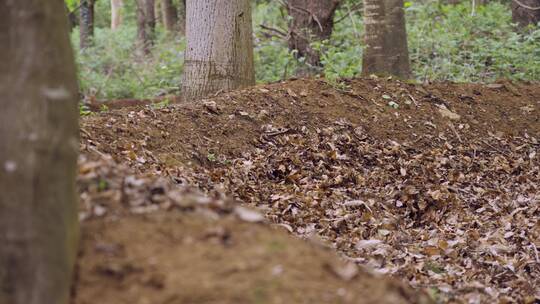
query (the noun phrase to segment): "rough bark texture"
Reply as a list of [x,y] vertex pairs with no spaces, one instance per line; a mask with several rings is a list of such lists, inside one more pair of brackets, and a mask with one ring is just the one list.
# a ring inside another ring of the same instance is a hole
[[362,74],[365,75],[375,74],[384,75],[393,75],[402,78],[409,78],[411,74],[409,60],[406,29],[403,7],[403,0],[364,0],[364,19],[365,33],[364,37],[365,47],[363,55]]
[[531,24],[536,26],[540,21],[540,0],[519,0],[519,3],[515,1],[511,1],[512,15],[512,19],[514,23],[518,23],[520,27],[524,27]]
[[288,14],[292,17],[289,23],[289,36],[288,45],[290,50],[297,50],[296,58],[305,58],[305,60],[311,68],[307,70],[303,69],[297,72],[302,75],[317,72],[321,66],[320,55],[318,51],[311,47],[311,43],[324,40],[329,39],[333,31],[335,11],[342,0],[289,0],[287,3]]
[[381,0],[364,0],[364,25],[365,31],[364,38],[365,48],[363,53],[362,72],[365,76],[374,73],[387,72],[386,64],[385,43],[385,11],[384,2]]
[[178,21],[177,12],[176,8],[172,2],[172,0],[162,0],[161,4],[163,20],[164,26],[166,30],[170,32],[174,32],[177,30],[178,26]]
[[191,101],[202,98],[210,94],[220,91],[224,91],[249,86],[255,84],[253,54],[251,8],[249,0],[232,1],[228,0],[187,0],[187,43],[183,81],[183,90],[184,100]]
[[123,0],[111,0],[111,30],[115,30],[119,28],[123,20],[122,15],[124,5]]
[[95,0],[80,0],[80,6],[79,10],[80,14],[79,26],[80,34],[80,48],[83,49],[91,45],[94,32],[94,8]]
[[387,32],[385,36],[387,50],[388,52],[387,62],[389,66],[388,70],[390,74],[403,78],[408,78],[411,76],[411,72],[409,58],[406,27],[403,0],[384,0],[385,4],[386,20],[386,30]]
[[77,86],[74,60],[68,36],[68,23],[62,0],[1,0],[0,5],[0,58],[9,59],[0,64],[0,296],[1,304],[66,304],[68,300],[78,238],[76,178],[76,163],[78,147],[78,123]]
[[137,0],[137,25],[138,29],[137,33],[139,48],[144,54],[150,54],[150,48],[153,43],[153,39],[155,28],[154,0]]

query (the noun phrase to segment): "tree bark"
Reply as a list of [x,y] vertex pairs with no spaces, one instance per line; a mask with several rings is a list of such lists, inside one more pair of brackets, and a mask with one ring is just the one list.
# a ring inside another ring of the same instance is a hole
[[91,45],[94,33],[94,8],[95,0],[80,0],[80,9],[79,7],[80,15],[79,27],[80,33],[80,48],[84,49]]
[[78,123],[77,84],[74,60],[68,34],[68,22],[62,0],[0,0],[0,58],[9,58],[0,65],[0,189],[0,303],[13,304],[64,304],[68,302],[78,237],[78,219],[77,197],[75,181],[78,146]]
[[389,66],[389,73],[403,79],[411,78],[411,72],[409,58],[405,17],[404,10],[404,4],[403,0],[385,0],[386,24],[386,33],[385,37],[388,54],[387,62]]
[[382,75],[392,75],[402,78],[409,78],[411,74],[409,60],[406,29],[403,7],[403,0],[364,0],[364,22],[365,32],[364,39],[365,47],[363,55],[362,70],[363,75],[377,74]]
[[296,51],[296,58],[305,58],[305,61],[308,65],[308,69],[302,69],[296,72],[303,76],[318,72],[322,66],[319,52],[310,46],[312,42],[320,42],[330,38],[333,30],[334,22],[334,14],[339,5],[342,0],[289,0],[287,3],[287,10],[291,20],[289,23],[289,35],[288,46],[291,51]]
[[111,0],[111,30],[115,30],[119,28],[121,24],[123,19],[122,14],[124,5],[123,0]]
[[150,49],[153,43],[155,27],[154,2],[153,0],[137,0],[137,33],[139,48],[142,52],[142,53],[146,55],[150,53]]
[[146,25],[150,31],[152,40],[155,32],[156,21],[155,6],[155,1],[153,0],[147,0],[145,1],[146,5]]
[[249,0],[187,0],[187,45],[185,55],[183,82],[183,96],[185,101],[191,101],[199,99],[213,93],[254,85],[255,79],[253,53],[251,8]]
[[177,29],[178,21],[177,12],[176,8],[172,2],[172,0],[162,0],[161,6],[162,10],[163,21],[165,29],[170,32],[175,32]]
[[540,21],[540,0],[519,0],[519,3],[515,1],[511,1],[512,17],[513,22],[518,24],[520,27],[524,27],[528,25],[537,25]]

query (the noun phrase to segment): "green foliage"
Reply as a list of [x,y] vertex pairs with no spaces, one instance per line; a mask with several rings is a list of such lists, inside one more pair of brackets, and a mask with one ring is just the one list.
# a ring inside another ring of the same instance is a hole
[[80,104],[79,107],[79,114],[82,118],[82,116],[87,116],[92,114],[92,113],[86,105],[82,104]]
[[[406,1],[406,15],[411,63],[416,80],[447,80],[461,82],[492,81],[498,78],[507,78],[517,80],[540,80],[540,27],[534,27],[518,32],[511,22],[511,12],[507,4],[493,2],[477,7],[475,16],[471,15],[470,3],[446,5],[434,1],[420,2]],[[139,98],[177,92],[180,86],[183,67],[184,38],[167,36],[158,26],[156,43],[150,56],[143,56],[138,53],[136,43],[135,10],[132,3],[128,1],[125,8],[125,23],[117,32],[108,30],[110,15],[109,1],[98,1],[96,11],[98,28],[96,30],[95,45],[81,53],[77,50],[81,87],[85,95],[95,95],[100,99],[127,98]],[[260,23],[287,33],[287,14],[281,5],[272,1],[258,1],[253,13],[256,77],[258,82],[273,82],[293,76],[296,69],[305,64],[302,60],[296,60],[294,54],[288,50],[284,37],[271,31],[261,29]],[[339,86],[339,78],[357,77],[361,72],[363,21],[356,1],[347,0],[337,12],[334,33],[330,40],[312,44],[322,52],[323,73],[330,83]],[[74,47],[78,45],[77,29],[73,34]]]
[[[494,1],[476,8],[476,15],[472,17],[470,4],[444,5],[432,1],[427,3],[407,2],[406,15],[410,57],[413,71],[417,80],[446,80],[460,82],[493,81],[498,78],[505,78],[517,80],[531,80],[540,79],[540,28],[531,28],[522,32],[516,32],[511,20],[511,12],[508,6]],[[332,39],[319,46],[324,52],[322,58],[324,64],[326,77],[350,77],[358,75],[361,71],[362,43],[363,24],[360,14],[352,14],[336,25]],[[343,8],[338,14],[336,20],[340,19],[347,10]]]
[[423,5],[413,4],[407,11],[410,52],[411,59],[416,77],[420,80],[448,80],[460,82],[491,81],[500,78],[506,78],[518,80],[540,79],[540,28],[530,29],[520,33],[515,31],[515,27],[511,22],[511,13],[508,6],[495,2],[491,2],[487,5],[476,7],[476,16],[472,16],[470,4],[466,3],[455,5],[439,5],[435,3],[430,3]]
[[113,32],[107,28],[97,28],[95,32],[94,46],[82,51],[78,50],[78,32],[74,31],[72,37],[73,44],[76,49],[79,74],[80,87],[85,95],[94,95],[99,99],[130,98],[140,98],[159,95],[178,91],[183,67],[183,53],[185,46],[183,38],[172,38],[159,31],[156,46],[152,48],[152,53],[148,56],[144,56],[137,51],[135,27],[126,25]]
[[65,3],[67,7],[70,11],[73,11],[79,4],[79,0],[65,0]]

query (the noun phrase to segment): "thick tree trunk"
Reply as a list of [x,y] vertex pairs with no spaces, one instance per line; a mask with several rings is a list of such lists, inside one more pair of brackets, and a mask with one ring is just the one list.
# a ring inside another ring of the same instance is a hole
[[62,0],[5,0],[0,2],[0,58],[9,58],[0,65],[0,269],[0,304],[67,304],[68,300],[78,240],[76,177],[76,163],[78,147],[78,122],[77,85],[74,61],[68,34],[68,23]]
[[111,0],[111,28],[113,31],[119,28],[123,20],[122,15],[124,5],[123,0]]
[[187,44],[183,80],[183,96],[185,101],[191,101],[199,99],[213,93],[249,86],[255,84],[253,53],[251,8],[249,0],[187,0]]
[[385,0],[386,24],[386,29],[387,33],[385,36],[386,44],[388,51],[388,58],[389,72],[393,75],[406,79],[410,77],[411,75],[407,37],[403,0]]
[[297,72],[303,76],[317,72],[322,66],[320,60],[320,55],[318,51],[311,47],[310,43],[318,42],[329,39],[332,33],[334,24],[334,13],[342,0],[288,0],[287,5],[288,14],[292,17],[289,26],[289,35],[288,46],[291,51],[296,50],[296,58],[305,58],[305,62],[311,67],[307,70],[303,69]]
[[137,0],[137,17],[138,39],[139,49],[145,54],[150,54],[150,47],[152,46],[153,42],[155,27],[154,2],[153,0]]
[[364,0],[364,21],[365,33],[364,37],[365,47],[363,55],[362,70],[363,75],[377,74],[382,75],[393,75],[402,78],[409,78],[411,74],[409,60],[406,29],[403,7],[403,0]]
[[531,24],[536,26],[540,21],[540,0],[520,0],[511,2],[512,14],[512,18],[513,22],[518,24],[519,26],[524,27]]
[[94,6],[95,0],[80,0],[80,9],[79,7],[80,15],[79,27],[80,33],[80,48],[84,49],[91,45],[94,32]]
[[165,29],[170,32],[176,32],[176,31],[178,27],[178,21],[177,12],[176,8],[172,2],[172,0],[162,0],[161,6],[162,10],[163,21]]
[[387,72],[386,64],[385,43],[385,9],[383,0],[364,0],[364,30],[365,28],[364,41],[365,45],[362,62],[362,73],[365,75],[376,73]]

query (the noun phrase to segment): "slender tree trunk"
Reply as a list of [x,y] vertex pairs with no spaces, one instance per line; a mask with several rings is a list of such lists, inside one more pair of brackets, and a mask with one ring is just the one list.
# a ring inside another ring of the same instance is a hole
[[511,1],[512,17],[513,22],[518,24],[519,26],[524,27],[531,24],[536,26],[540,21],[540,0],[518,0],[519,2],[515,1]]
[[335,12],[342,0],[288,0],[287,5],[288,14],[292,17],[289,26],[289,35],[288,46],[291,51],[296,50],[296,58],[304,58],[310,68],[296,71],[303,76],[315,73],[322,67],[319,51],[311,47],[311,43],[320,42],[330,38],[333,30]]
[[0,304],[67,304],[68,300],[78,240],[76,177],[76,163],[78,148],[78,124],[77,85],[74,61],[68,34],[68,22],[62,0],[19,0],[15,1],[0,1],[0,58],[9,59],[0,64],[0,272]]
[[186,33],[186,27],[187,29],[186,22],[186,0],[180,0],[179,2],[179,6],[177,10],[178,11],[177,13],[178,21],[177,21],[179,29],[179,33],[184,36]]
[[185,101],[193,101],[223,90],[230,90],[255,84],[253,54],[251,8],[249,0],[187,0],[187,44],[183,80],[183,95]]
[[162,6],[163,6],[162,0],[155,0],[154,3],[154,9],[156,25],[161,23],[164,27],[164,19]]
[[147,0],[145,1],[146,5],[146,25],[150,32],[150,33],[152,40],[155,32],[156,21],[155,6],[155,1],[153,0]]
[[91,45],[94,33],[94,6],[95,0],[80,0],[80,9],[79,7],[80,15],[79,27],[80,31],[80,48],[84,49]]
[[123,18],[122,16],[123,10],[124,5],[123,0],[111,0],[111,28],[113,31],[117,29],[118,29],[122,22]]
[[363,75],[377,74],[384,75],[393,75],[402,78],[409,78],[411,74],[409,61],[405,20],[403,8],[403,0],[364,0],[364,21],[365,33],[364,37],[365,47],[363,55],[362,72]]
[[177,12],[176,8],[172,2],[172,0],[162,0],[162,13],[164,26],[167,31],[171,32],[175,32],[177,29],[178,21]]
[[152,46],[153,42],[155,28],[154,5],[154,0],[137,0],[137,17],[138,39],[139,49],[145,54],[150,54],[150,47]]

